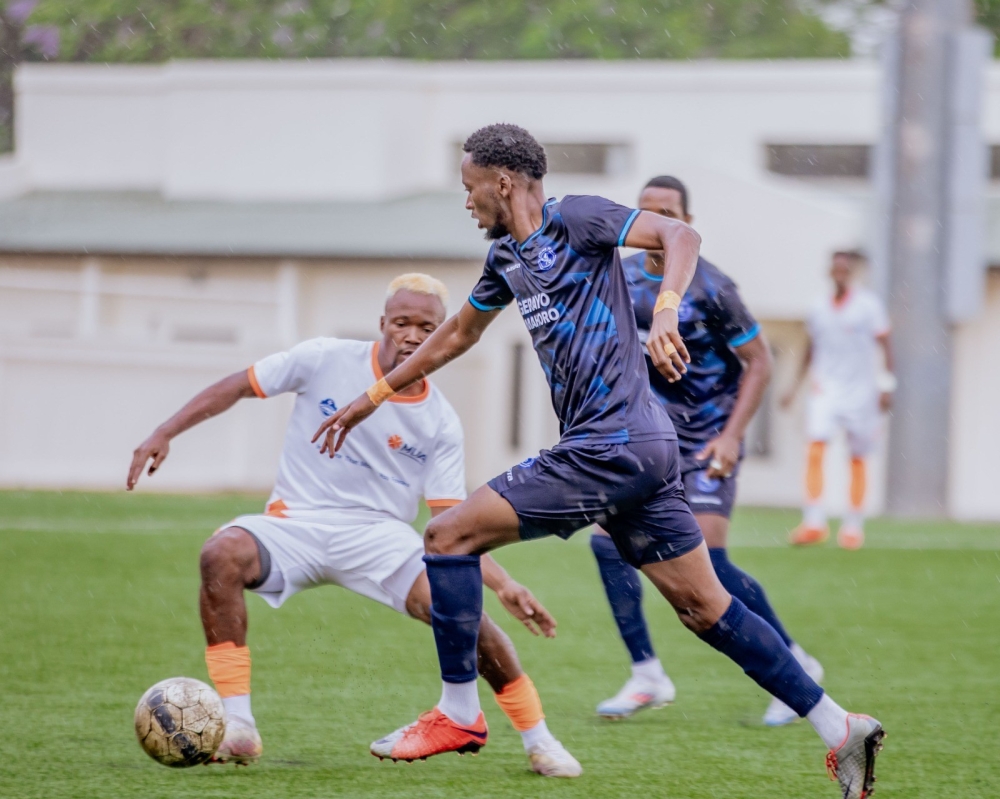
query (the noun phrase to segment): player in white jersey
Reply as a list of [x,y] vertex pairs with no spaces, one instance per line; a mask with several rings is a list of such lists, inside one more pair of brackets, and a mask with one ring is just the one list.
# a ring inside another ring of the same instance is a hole
[[829,533],[823,503],[823,464],[827,443],[839,429],[846,432],[851,458],[850,507],[841,524],[837,539],[841,547],[858,550],[864,543],[863,523],[866,492],[866,458],[874,448],[881,425],[880,414],[890,408],[896,380],[893,375],[889,320],[881,300],[872,292],[853,283],[853,272],[861,258],[854,252],[838,252],[834,254],[830,273],[835,293],[817,303],[808,320],[809,341],[799,378],[782,400],[784,407],[789,407],[803,378],[808,374],[810,387],[807,410],[807,434],[809,441],[806,477],[806,501],[802,523],[791,533],[791,542],[796,545],[818,544],[826,540]]
[[[446,291],[442,283],[425,275],[408,274],[390,283],[378,343],[318,337],[266,358],[202,391],[135,450],[127,485],[132,490],[149,460],[152,475],[166,458],[172,437],[227,409],[243,398],[270,397],[291,391],[297,395],[287,430],[275,485],[264,514],[239,516],[218,530],[202,547],[200,607],[205,636],[207,669],[227,709],[227,730],[216,759],[246,764],[258,760],[263,748],[250,705],[250,660],[244,590],[254,591],[275,609],[301,590],[320,585],[339,585],[429,624],[431,600],[423,559],[423,538],[411,527],[422,496],[435,516],[466,498],[462,430],[458,417],[442,394],[427,379],[393,398],[375,424],[370,425],[331,461],[308,441],[319,422],[402,362],[445,320]],[[521,669],[511,641],[496,624],[484,616],[479,635],[479,670],[496,694],[497,702],[520,733],[533,770],[546,776],[574,777],[581,773],[579,764],[548,731],[536,689]],[[554,635],[555,621],[527,589],[515,582],[490,556],[482,556],[484,579],[506,608],[536,634]]]

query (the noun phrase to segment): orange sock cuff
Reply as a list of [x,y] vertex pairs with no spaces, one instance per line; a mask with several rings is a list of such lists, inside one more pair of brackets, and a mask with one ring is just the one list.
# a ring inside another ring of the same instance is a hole
[[822,441],[814,441],[809,444],[806,477],[806,492],[807,500],[811,502],[817,501],[822,497],[824,480],[823,465],[826,444]]
[[234,642],[230,641],[220,644],[206,647],[205,657],[209,676],[221,698],[250,694],[251,660],[248,646],[237,647]]
[[852,509],[856,510],[860,510],[864,507],[866,494],[866,464],[864,458],[858,457],[853,457],[851,463],[851,474],[850,497]]
[[495,697],[497,703],[518,732],[524,732],[533,728],[545,718],[540,697],[530,677],[526,673],[506,685]]

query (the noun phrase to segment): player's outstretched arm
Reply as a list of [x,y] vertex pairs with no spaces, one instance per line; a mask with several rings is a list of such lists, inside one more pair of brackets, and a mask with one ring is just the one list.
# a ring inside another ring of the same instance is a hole
[[625,246],[664,252],[664,273],[646,346],[654,365],[669,382],[676,382],[687,371],[685,363],[690,362],[690,356],[679,334],[677,309],[695,273],[701,240],[700,235],[684,222],[642,210],[638,215],[629,230],[625,242]]
[[541,634],[548,638],[555,638],[557,624],[554,618],[541,603],[537,600],[529,589],[515,581],[490,555],[482,555],[481,564],[484,584],[496,593],[500,601],[508,612],[523,623],[534,636]]
[[745,365],[734,406],[726,425],[719,436],[710,441],[696,457],[700,460],[709,459],[708,477],[729,477],[739,459],[740,447],[749,424],[759,407],[771,378],[773,367],[773,358],[764,334],[760,332],[752,339],[736,348],[736,352]]
[[313,443],[324,437],[320,452],[327,452],[331,458],[342,445],[349,431],[370,416],[381,403],[397,392],[428,376],[465,352],[478,342],[484,331],[500,311],[482,312],[466,302],[459,312],[444,322],[416,349],[414,353],[366,392],[327,418],[318,429],[312,439]]
[[223,412],[231,407],[241,398],[256,396],[246,371],[239,371],[206,388],[187,403],[173,416],[157,428],[134,452],[127,479],[127,490],[133,490],[148,460],[153,459],[147,473],[151,476],[167,457],[171,439],[199,423]]

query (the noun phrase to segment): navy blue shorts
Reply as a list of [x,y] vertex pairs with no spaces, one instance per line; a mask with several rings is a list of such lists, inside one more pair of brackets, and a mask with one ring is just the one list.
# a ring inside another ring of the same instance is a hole
[[698,461],[692,456],[683,456],[681,464],[682,480],[687,501],[694,514],[712,514],[730,518],[736,498],[739,463],[734,468],[731,475],[726,478],[709,477],[707,473],[708,465],[707,461]]
[[622,444],[598,445],[561,444],[521,463],[490,481],[488,485],[510,503],[518,515],[521,539],[527,540],[553,535],[568,539],[576,530],[598,523],[610,534],[623,558],[634,566],[676,558],[696,548],[703,540],[701,532],[685,500],[680,474],[680,458],[676,441],[655,440]]

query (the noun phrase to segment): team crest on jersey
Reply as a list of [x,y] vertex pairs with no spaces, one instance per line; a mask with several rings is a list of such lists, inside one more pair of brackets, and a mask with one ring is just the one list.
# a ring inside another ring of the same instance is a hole
[[695,486],[701,491],[708,493],[713,493],[720,487],[721,481],[716,478],[709,477],[706,471],[699,471],[695,477]]
[[556,258],[555,253],[553,248],[547,246],[540,250],[537,259],[538,267],[540,271],[547,271],[551,269],[555,266]]
[[427,460],[427,455],[413,446],[406,444],[400,436],[396,435],[392,435],[388,438],[387,443],[390,449],[421,464],[425,464]]
[[337,406],[335,402],[332,398],[325,398],[319,402],[319,407],[321,414],[325,417],[329,417],[337,410]]

